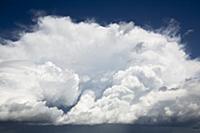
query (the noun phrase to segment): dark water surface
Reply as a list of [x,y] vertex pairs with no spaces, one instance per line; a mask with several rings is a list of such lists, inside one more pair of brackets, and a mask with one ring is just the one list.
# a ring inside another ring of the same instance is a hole
[[64,125],[60,126],[48,125],[33,125],[29,124],[29,125],[21,123],[17,123],[3,122],[5,123],[0,123],[0,133],[200,133],[200,129],[196,127],[192,126],[155,126],[145,125],[147,126],[141,125],[135,125],[117,124],[111,124],[91,125]]

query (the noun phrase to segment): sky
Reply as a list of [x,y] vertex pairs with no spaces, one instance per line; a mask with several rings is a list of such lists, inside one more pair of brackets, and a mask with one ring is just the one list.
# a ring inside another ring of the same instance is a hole
[[[69,130],[73,130],[77,128],[88,130],[109,128],[116,130],[114,127],[119,125],[123,132],[140,131],[142,126],[147,132],[146,129],[160,131],[180,132],[187,128],[187,131],[193,132],[199,131],[200,109],[200,66],[198,46],[200,29],[199,28],[198,3],[194,1],[170,1],[165,2],[157,1],[65,1],[8,1],[1,1],[0,14],[1,18],[0,25],[0,121],[2,125],[0,128],[3,132],[9,132],[13,126],[16,127],[16,132],[21,132],[20,127],[26,127],[30,130],[49,130],[56,127],[61,133],[64,129]],[[46,127],[42,126],[50,125]]]
[[34,13],[40,11],[47,13],[48,14],[69,16],[73,19],[78,21],[88,19],[94,19],[98,22],[102,24],[107,24],[112,22],[127,21],[133,21],[137,24],[144,26],[149,26],[155,28],[159,28],[164,25],[168,23],[170,19],[175,19],[180,25],[180,30],[182,34],[184,42],[188,44],[188,52],[190,52],[193,57],[199,57],[199,44],[198,44],[200,36],[200,22],[199,11],[200,5],[198,0],[169,0],[165,1],[155,0],[116,0],[118,1],[110,0],[93,1],[91,0],[59,0],[59,2],[52,0],[42,0],[44,1],[36,0],[32,1],[20,0],[2,0],[0,6],[0,14],[1,18],[0,27],[0,33],[1,37],[8,38],[16,38],[16,35],[11,35],[11,33],[15,34],[16,29],[25,28],[23,27],[33,23],[33,16],[38,13]]

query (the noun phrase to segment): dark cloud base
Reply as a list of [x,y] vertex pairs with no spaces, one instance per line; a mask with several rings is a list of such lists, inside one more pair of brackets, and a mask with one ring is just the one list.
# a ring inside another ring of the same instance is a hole
[[199,133],[200,131],[200,129],[196,126],[192,124],[193,125],[169,125],[171,126],[167,125],[160,126],[156,125],[152,126],[146,125],[140,125],[120,124],[109,124],[91,125],[93,126],[87,125],[64,125],[60,126],[46,125],[33,125],[29,124],[29,125],[23,123],[7,122],[1,122],[0,125],[0,133],[69,133],[113,133],[111,132],[116,133]]

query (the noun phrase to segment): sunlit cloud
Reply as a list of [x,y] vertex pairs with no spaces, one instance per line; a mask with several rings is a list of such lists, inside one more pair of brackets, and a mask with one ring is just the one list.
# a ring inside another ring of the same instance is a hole
[[171,122],[175,117],[177,122],[182,122],[194,119],[198,119],[200,115],[200,90],[198,89],[200,86],[200,62],[196,59],[191,59],[184,50],[184,45],[181,44],[181,38],[174,35],[170,30],[175,30],[169,28],[164,32],[158,32],[151,30],[146,30],[141,27],[137,26],[132,22],[126,23],[114,23],[104,26],[102,26],[95,22],[74,22],[68,17],[58,17],[46,16],[38,19],[37,25],[33,28],[33,32],[26,33],[22,33],[18,41],[5,40],[8,44],[0,46],[0,120],[5,121],[9,120],[14,121],[24,121],[39,122],[57,124],[66,124],[70,123],[77,124],[120,123],[134,123],[138,122],[143,123],[149,122],[153,123],[162,122]]

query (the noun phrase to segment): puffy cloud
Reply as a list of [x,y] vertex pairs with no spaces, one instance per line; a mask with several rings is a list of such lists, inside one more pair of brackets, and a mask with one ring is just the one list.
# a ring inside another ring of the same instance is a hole
[[0,63],[0,97],[0,120],[15,120],[38,121],[54,121],[63,114],[63,111],[58,109],[61,105],[66,107],[72,105],[76,100],[79,94],[78,86],[79,82],[79,76],[68,70],[63,70],[52,63],[48,62],[44,64],[33,64],[32,62],[24,61],[17,61],[11,60],[13,61],[5,61]]
[[[71,21],[70,17],[58,17],[46,16],[39,19],[37,24],[31,33],[23,33],[18,41],[11,41],[7,40],[7,45],[0,45],[0,120],[35,121],[58,124],[65,124],[69,123],[80,124],[113,123],[130,123],[139,122],[143,123],[152,122],[169,122],[175,119],[180,122],[199,118],[200,101],[199,96],[200,66],[200,62],[194,59],[190,59],[183,49],[183,46],[180,42],[180,38],[143,29],[133,23],[114,23],[106,26],[102,26],[94,22],[82,22],[76,23]],[[172,33],[168,31],[165,33]]]

